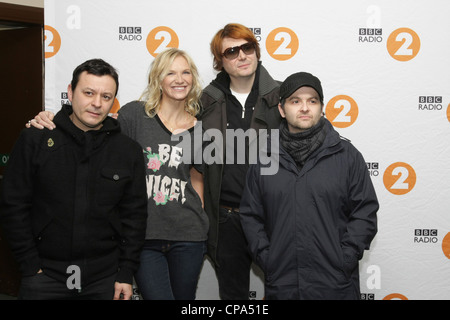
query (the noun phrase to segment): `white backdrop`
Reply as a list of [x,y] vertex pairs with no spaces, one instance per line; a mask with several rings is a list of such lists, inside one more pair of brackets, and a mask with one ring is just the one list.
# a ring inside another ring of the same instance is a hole
[[[57,112],[66,98],[67,87],[74,67],[91,58],[104,58],[120,71],[120,90],[116,103],[117,107],[139,98],[146,85],[149,67],[156,53],[171,45],[185,50],[195,59],[205,87],[215,76],[209,44],[216,32],[229,22],[238,22],[252,28],[260,43],[263,64],[276,80],[283,80],[293,72],[309,71],[321,79],[324,90],[327,117],[341,134],[350,140],[365,156],[380,202],[378,233],[360,264],[362,299],[450,299],[450,165],[450,44],[448,40],[450,4],[449,0],[347,0],[343,1],[265,0],[172,0],[160,1],[138,0],[45,0],[45,103],[47,109]],[[199,283],[197,299],[218,299],[217,282],[210,263],[206,260]],[[262,279],[253,272],[251,287],[253,299],[263,299]]]

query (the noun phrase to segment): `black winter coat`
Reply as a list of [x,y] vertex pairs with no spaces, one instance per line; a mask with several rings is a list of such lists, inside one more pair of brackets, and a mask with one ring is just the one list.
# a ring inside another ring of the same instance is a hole
[[265,291],[266,299],[360,299],[358,261],[369,246],[377,231],[377,220],[376,215],[379,205],[365,162],[360,152],[347,140],[341,139],[327,119],[326,126],[328,132],[324,142],[308,159],[300,172],[291,156],[280,147],[279,168],[275,175],[260,175],[261,165],[252,165],[248,172],[246,188],[242,198],[240,210],[242,225],[255,261],[261,266],[265,274]]
[[[278,110],[279,94],[279,82],[273,79],[264,67],[260,63],[258,68],[259,80],[258,95],[253,114],[251,124],[251,128],[257,130],[258,134],[260,129],[277,129],[282,119]],[[219,227],[219,210],[220,206],[219,202],[223,175],[223,162],[205,166],[204,177],[204,207],[209,219],[209,229],[207,245],[208,254],[214,264],[217,266],[217,261],[216,257]],[[204,109],[201,115],[200,119],[205,130],[212,129],[217,129],[221,131],[222,136],[226,138],[227,120],[227,100],[225,94],[213,84],[209,84],[203,91],[201,102]],[[226,150],[226,142],[224,138],[223,143],[222,150]],[[216,77],[220,78],[221,74]],[[226,158],[224,154],[223,159]]]
[[31,128],[23,130],[12,152],[4,177],[1,195],[0,219],[3,231],[20,266],[23,276],[35,275],[40,268],[47,275],[64,282],[72,274],[66,270],[71,264],[80,267],[82,285],[116,273],[118,282],[132,283],[132,277],[137,268],[145,234],[147,211],[147,203],[144,159],[141,147],[134,141],[120,133],[120,128],[116,120],[108,117],[100,130],[84,132],[74,126],[69,118],[72,108],[66,105],[55,116],[56,129],[52,130]]

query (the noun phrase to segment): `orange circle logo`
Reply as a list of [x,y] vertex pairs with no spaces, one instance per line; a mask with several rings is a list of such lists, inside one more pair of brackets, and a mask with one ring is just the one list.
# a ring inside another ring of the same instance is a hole
[[178,48],[179,44],[179,40],[177,34],[173,30],[168,27],[162,26],[152,29],[147,37],[146,44],[148,52],[154,57],[161,52],[170,47],[174,48]]
[[327,118],[332,124],[334,126],[338,128],[345,128],[350,126],[354,124],[357,118],[359,113],[358,106],[354,99],[346,95],[338,95],[333,98],[328,102],[326,106],[325,111]]
[[115,98],[113,105],[110,111],[110,113],[117,113],[118,111],[121,107],[119,102],[117,98]]
[[442,242],[442,249],[445,256],[449,259],[450,259],[450,232],[448,233],[447,233]]
[[402,162],[397,162],[389,166],[384,173],[383,182],[387,190],[393,194],[398,195],[403,195],[411,191],[414,187],[416,183],[416,174],[413,168],[409,164]]
[[299,41],[297,36],[290,28],[280,27],[270,32],[266,39],[266,49],[270,56],[275,59],[280,61],[284,61],[289,59],[293,57],[297,53],[299,46]]
[[45,55],[45,59],[50,58],[56,55],[60,49],[61,45],[61,38],[57,30],[50,26],[45,25],[44,28],[44,35]]
[[397,293],[392,293],[394,294],[390,294],[383,298],[383,300],[407,300],[409,299],[405,296],[401,294]]
[[447,108],[447,118],[450,123],[450,103]]
[[416,32],[408,28],[399,28],[390,34],[387,41],[387,49],[391,57],[399,61],[408,61],[412,59],[419,53],[420,47],[420,39]]

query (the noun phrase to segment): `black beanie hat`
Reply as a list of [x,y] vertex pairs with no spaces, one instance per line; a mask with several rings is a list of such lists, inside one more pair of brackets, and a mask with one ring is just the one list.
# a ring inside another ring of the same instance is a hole
[[301,87],[305,86],[312,87],[319,95],[321,102],[323,102],[323,93],[321,83],[319,79],[311,74],[306,72],[299,72],[293,74],[286,78],[284,82],[281,84],[280,91],[280,101],[285,99],[292,95],[295,91]]

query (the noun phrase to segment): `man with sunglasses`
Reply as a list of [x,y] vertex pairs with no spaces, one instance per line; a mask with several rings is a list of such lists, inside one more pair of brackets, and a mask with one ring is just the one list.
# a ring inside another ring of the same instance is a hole
[[[224,162],[208,165],[205,171],[205,209],[209,217],[210,225],[208,244],[208,254],[212,261],[218,280],[220,298],[226,300],[244,300],[249,298],[250,271],[252,260],[247,247],[247,243],[240,224],[239,209],[241,197],[245,183],[248,161],[242,164],[237,161],[237,151],[239,147],[237,141],[225,141],[226,130],[241,130],[245,132],[250,129],[278,129],[281,119],[278,109],[279,83],[272,78],[260,62],[260,47],[252,31],[243,25],[233,23],[227,25],[216,33],[210,45],[214,60],[214,69],[219,72],[216,78],[205,88],[201,99],[204,110],[201,118],[204,129],[220,129],[224,141],[223,150],[233,151],[233,155],[228,154],[223,156]],[[233,143],[232,149],[226,146]],[[229,161],[231,155],[235,161]],[[248,140],[246,146],[248,151]]]

